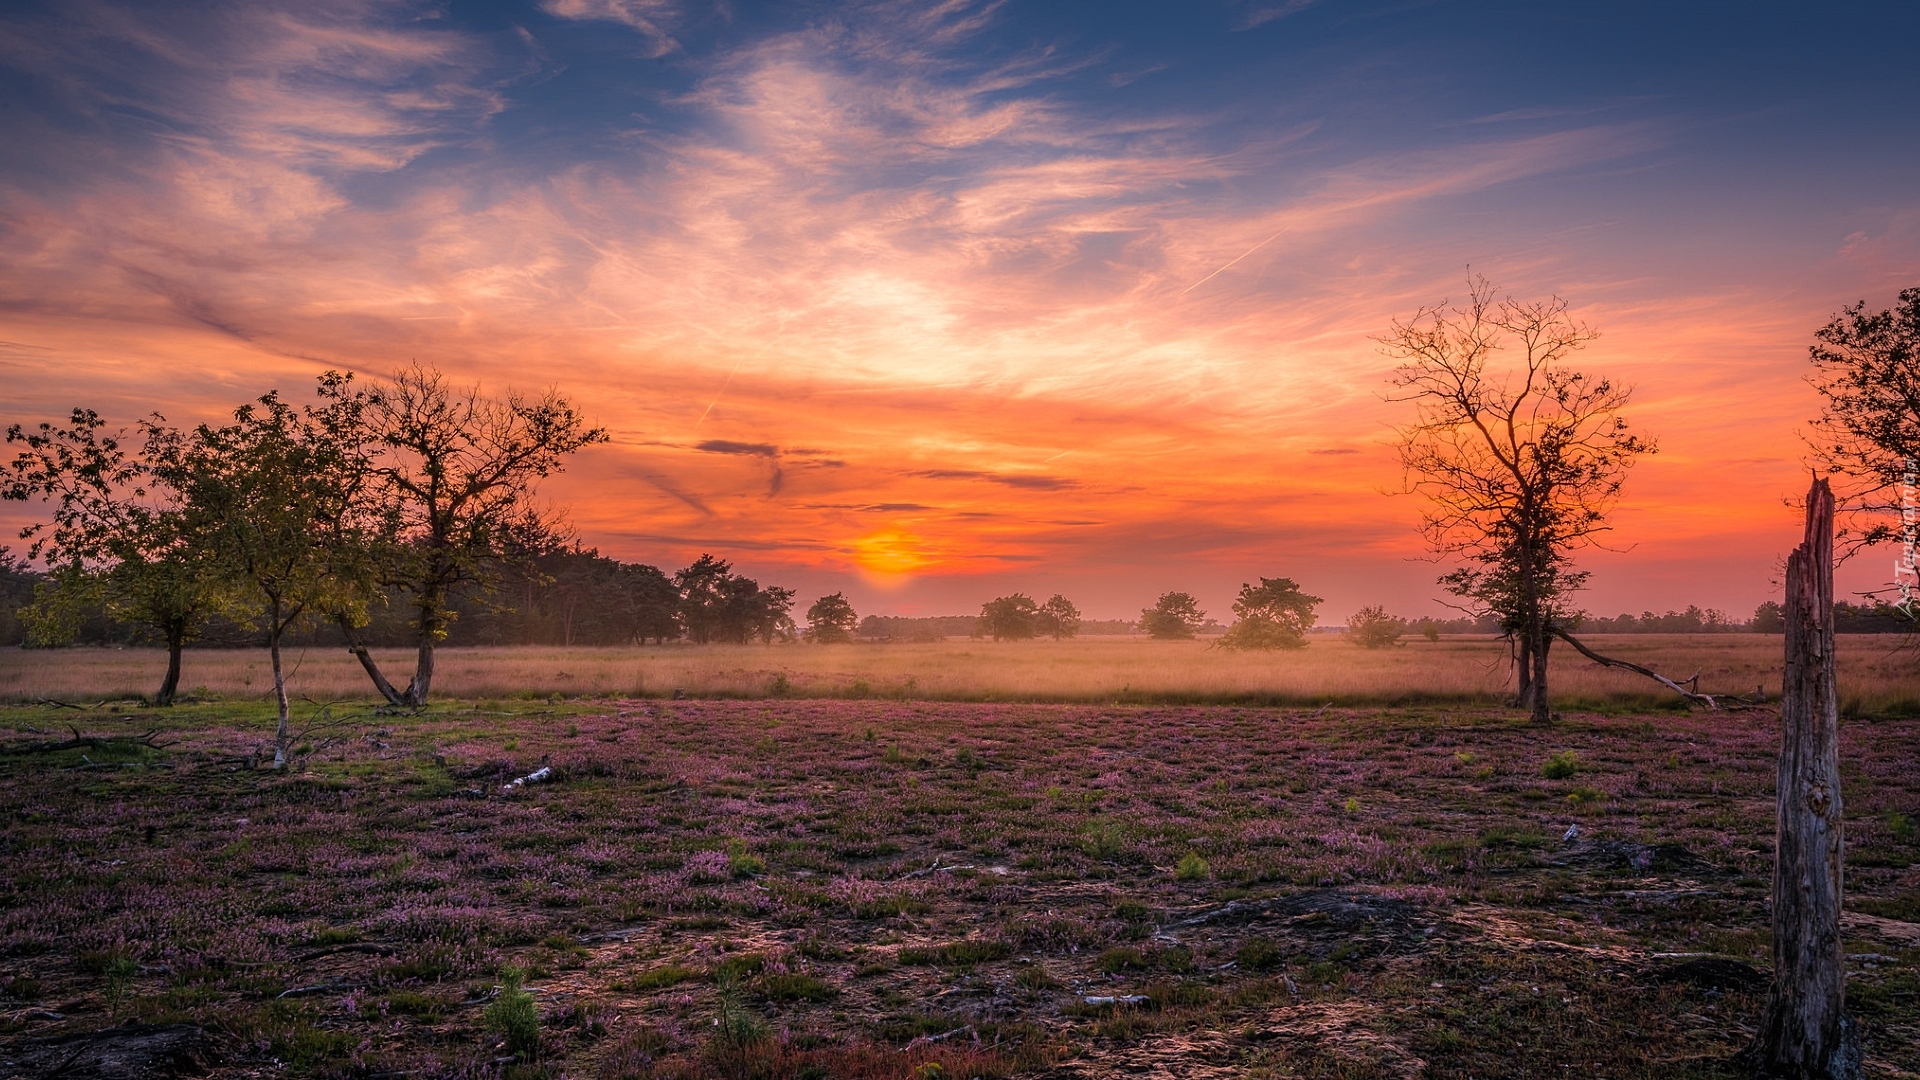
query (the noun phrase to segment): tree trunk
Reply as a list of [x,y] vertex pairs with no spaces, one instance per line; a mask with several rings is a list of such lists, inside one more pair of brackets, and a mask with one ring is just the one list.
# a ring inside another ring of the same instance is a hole
[[1533,684],[1533,675],[1532,652],[1528,636],[1523,631],[1514,635],[1513,640],[1517,653],[1515,661],[1518,688],[1514,704],[1519,708],[1530,709],[1532,704]]
[[163,682],[154,702],[157,707],[171,707],[176,699],[181,671],[185,631],[184,627],[168,626],[167,631],[168,665]]
[[1549,701],[1547,667],[1551,639],[1546,630],[1544,617],[1537,616],[1532,632],[1536,636],[1533,651],[1533,676],[1531,686],[1533,692],[1531,718],[1533,722],[1540,724],[1550,724],[1552,719]]
[[386,701],[393,706],[406,704],[401,694],[385,677],[367,648],[358,638],[350,622],[343,616],[336,620],[345,638],[349,651],[356,657]]
[[1834,501],[1826,480],[1818,480],[1808,495],[1805,539],[1788,559],[1785,604],[1785,662],[1777,798],[1778,815],[1776,865],[1773,881],[1773,981],[1758,1035],[1749,1056],[1764,1075],[1810,1080],[1849,1080],[1859,1075],[1858,1036],[1844,1014],[1844,966],[1839,924],[1842,901],[1843,845],[1833,627],[1832,528]]
[[277,711],[277,722],[273,768],[279,771],[287,766],[290,720],[290,710],[283,672],[281,645],[285,624],[281,617],[282,607],[280,600],[274,599],[270,605],[269,648]]
[[434,673],[436,645],[445,625],[441,610],[445,594],[444,589],[429,587],[420,594],[417,605],[418,614],[418,641],[415,672],[403,696],[403,703],[409,706],[418,707],[426,705]]

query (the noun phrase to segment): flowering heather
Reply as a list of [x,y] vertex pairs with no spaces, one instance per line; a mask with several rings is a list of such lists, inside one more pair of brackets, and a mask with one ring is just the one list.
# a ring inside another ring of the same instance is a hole
[[[1766,976],[1775,720],[1764,714],[1572,715],[1544,730],[1493,708],[1329,710],[909,702],[618,700],[516,706],[452,704],[413,716],[354,714],[283,776],[256,767],[261,718],[231,706],[187,707],[162,716],[15,707],[0,715],[0,1075],[112,1074],[108,1062],[194,1060],[208,1075],[660,1077],[1171,1076],[1708,1077],[1749,1035]],[[1920,985],[1919,720],[1851,720],[1844,731],[1850,998],[1875,1069],[1920,1071],[1913,1002]],[[161,725],[168,747],[36,752],[65,723],[103,735]],[[536,1040],[487,1021],[508,968],[522,971],[540,1017]],[[1542,765],[1557,753],[1579,762],[1573,774],[1549,779]],[[507,789],[545,764],[551,779]]]

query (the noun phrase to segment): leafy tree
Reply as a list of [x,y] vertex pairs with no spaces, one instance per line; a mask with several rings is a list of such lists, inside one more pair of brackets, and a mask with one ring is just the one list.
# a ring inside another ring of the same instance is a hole
[[34,603],[23,610],[31,640],[41,645],[69,642],[84,608],[98,605],[115,619],[152,629],[168,647],[168,666],[154,704],[170,706],[177,695],[184,645],[196,637],[209,615],[233,613],[233,594],[189,523],[191,516],[180,492],[154,475],[154,451],[178,435],[157,416],[143,423],[144,445],[131,455],[123,445],[124,435],[105,433],[105,422],[92,410],[74,409],[63,428],[42,422],[34,431],[10,425],[6,441],[23,445],[0,482],[0,496],[16,500],[43,500],[52,504],[52,521],[23,528],[31,557],[44,557],[51,572],[36,591]]
[[[1630,391],[1565,367],[1568,357],[1597,335],[1567,315],[1564,300],[1495,302],[1491,285],[1475,277],[1465,305],[1422,308],[1407,322],[1396,321],[1382,344],[1398,360],[1390,399],[1412,404],[1416,420],[1400,430],[1400,454],[1408,491],[1424,495],[1429,503],[1421,527],[1434,550],[1462,557],[1472,565],[1441,580],[1453,591],[1472,601],[1475,612],[1494,614],[1517,646],[1521,684],[1520,702],[1540,722],[1548,722],[1547,653],[1552,636],[1565,634],[1566,598],[1584,578],[1568,568],[1569,554],[1608,529],[1607,517],[1635,460],[1655,447],[1631,432],[1621,415]],[[1491,366],[1502,351],[1516,358],[1505,369]]]
[[1288,578],[1269,579],[1262,577],[1259,585],[1245,584],[1233,605],[1237,620],[1220,641],[1221,647],[1243,649],[1303,648],[1308,644],[1307,632],[1316,620],[1315,608],[1322,598],[1305,594],[1297,583]]
[[761,588],[755,580],[733,573],[730,562],[705,554],[675,575],[673,581],[680,594],[681,619],[690,640],[698,644],[725,642],[744,644],[756,637],[765,642],[792,637],[795,629],[790,613],[794,600],[794,591],[778,587]]
[[376,580],[368,554],[372,533],[364,487],[369,476],[339,434],[356,426],[362,399],[350,393],[334,394],[322,409],[295,410],[271,392],[234,412],[234,423],[219,427],[202,424],[190,433],[157,428],[148,439],[154,477],[181,496],[185,531],[220,570],[252,594],[268,642],[277,712],[274,767],[287,764],[291,721],[281,649],[288,630],[305,614],[322,611],[363,617]]
[[1780,633],[1784,631],[1784,613],[1781,603],[1774,601],[1764,601],[1756,609],[1748,629],[1757,633]]
[[[367,445],[366,464],[385,527],[378,550],[386,584],[401,590],[414,617],[416,656],[414,674],[405,689],[395,689],[354,632],[360,624],[343,612],[331,613],[376,687],[391,704],[425,705],[434,675],[436,646],[446,638],[461,591],[496,589],[502,565],[527,562],[562,536],[560,522],[542,513],[534,500],[539,481],[561,470],[568,455],[608,439],[604,429],[590,426],[572,404],[552,389],[537,399],[510,392],[504,400],[483,399],[476,388],[456,389],[434,368],[412,365],[395,374],[388,385],[370,391],[356,417],[361,425],[341,437]],[[330,372],[321,382],[321,394],[334,398],[348,393],[347,380]]]
[[45,575],[37,572],[24,560],[14,556],[6,546],[0,544],[0,646],[22,645],[26,637],[26,627],[20,616],[20,610],[31,604],[36,588],[46,580]]
[[839,592],[818,598],[805,613],[808,622],[807,639],[816,643],[844,643],[851,642],[859,625],[859,618],[850,602]]
[[984,603],[977,624],[977,633],[990,636],[995,640],[1027,640],[1035,637],[1038,626],[1039,608],[1032,598],[1022,593],[1009,595]]
[[[1814,384],[1824,399],[1822,414],[1814,423],[1813,441],[1817,464],[1834,477],[1842,506],[1851,519],[1839,538],[1853,545],[1907,542],[1920,496],[1914,489],[1920,484],[1920,287],[1903,289],[1894,308],[1869,313],[1863,302],[1847,308],[1816,333],[1817,343],[1808,350],[1817,369]],[[1920,582],[1910,547],[1895,562],[1894,583],[1913,595]]]
[[656,567],[644,564],[622,564],[617,578],[627,617],[628,638],[643,644],[650,637],[661,643],[680,637],[679,594],[670,577]]
[[1357,644],[1366,648],[1381,648],[1396,645],[1407,629],[1405,620],[1388,614],[1382,606],[1369,606],[1361,609],[1349,618],[1347,630],[1349,637]]
[[1205,613],[1199,607],[1196,598],[1183,592],[1167,592],[1160,596],[1152,608],[1143,609],[1139,625],[1150,636],[1157,639],[1174,640],[1192,639],[1205,619]]
[[1079,632],[1082,620],[1080,611],[1063,594],[1055,594],[1038,608],[1036,620],[1036,633],[1050,636],[1057,640],[1075,637]]

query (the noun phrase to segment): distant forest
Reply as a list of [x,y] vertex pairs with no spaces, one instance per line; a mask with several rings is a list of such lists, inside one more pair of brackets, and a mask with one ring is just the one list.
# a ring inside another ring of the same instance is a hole
[[[504,569],[496,593],[457,597],[445,645],[499,645],[596,646],[693,641],[786,641],[800,636],[791,618],[794,592],[733,574],[723,561],[710,559],[674,574],[646,564],[621,562],[584,547],[538,555],[528,567]],[[1724,612],[1689,606],[1685,611],[1582,618],[1576,629],[1588,634],[1780,632],[1779,605],[1768,601],[1746,621],[1732,620]],[[867,615],[858,622],[857,639],[871,642],[926,642],[982,636],[979,615],[921,617]],[[21,646],[28,637],[23,612],[47,578],[0,548],[0,646]],[[84,613],[72,642],[91,645],[153,644],[152,633],[139,625],[115,620],[97,606]],[[1911,631],[1914,622],[1890,607],[1840,603],[1835,604],[1836,630],[1841,633],[1897,633]],[[405,605],[397,595],[384,605],[376,605],[362,639],[374,647],[403,647],[416,640]],[[196,643],[199,647],[247,647],[262,643],[261,630],[215,617]],[[1495,618],[1403,619],[1410,633],[1495,634],[1500,630]],[[1085,619],[1078,624],[1078,636],[1143,635],[1137,621]],[[689,570],[699,575],[715,577],[714,600],[691,609],[683,589]],[[316,644],[338,644],[339,632],[326,624],[299,627],[288,640]],[[1211,618],[1196,629],[1202,638],[1222,634],[1227,628]],[[1338,633],[1339,625],[1318,627],[1318,633]]]

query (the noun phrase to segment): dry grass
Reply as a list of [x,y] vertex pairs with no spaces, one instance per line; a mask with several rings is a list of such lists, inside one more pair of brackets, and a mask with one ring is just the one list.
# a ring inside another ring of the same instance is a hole
[[[1495,701],[1510,693],[1505,649],[1499,642],[1475,636],[1364,650],[1337,639],[1320,639],[1301,652],[1238,654],[1199,643],[1120,639],[1006,643],[954,641],[927,644],[446,649],[441,653],[435,691],[447,697],[473,699],[604,696],[828,697],[970,700],[1344,703],[1353,704]],[[73,649],[53,651],[0,650],[0,701],[99,700],[141,696],[157,687],[165,661],[158,650]],[[1593,639],[1599,649],[1684,679],[1698,671],[1705,691],[1778,691],[1780,644],[1776,635],[1614,635]],[[1861,635],[1840,639],[1840,686],[1849,711],[1885,713],[1920,709],[1920,674],[1897,638]],[[1660,706],[1674,698],[1638,675],[1602,669],[1563,648],[1555,651],[1554,697],[1571,705]],[[188,653],[182,687],[228,700],[266,694],[271,679],[264,651],[200,651]],[[363,672],[343,649],[315,646],[288,653],[293,692],[316,700],[359,699],[371,693]],[[410,654],[392,649],[380,659],[396,677],[410,670]]]

